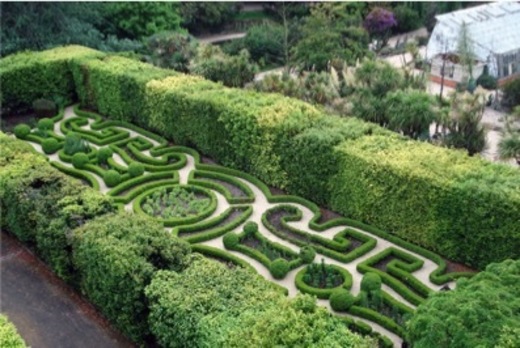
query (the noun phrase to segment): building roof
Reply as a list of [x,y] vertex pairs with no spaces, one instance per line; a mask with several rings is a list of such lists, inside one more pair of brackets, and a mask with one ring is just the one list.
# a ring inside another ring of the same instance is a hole
[[448,52],[456,52],[458,44],[458,37],[463,23],[465,22],[469,38],[472,42],[475,53],[478,58],[483,61],[488,60],[489,56],[494,54],[498,55],[508,53],[520,50],[520,4],[516,2],[495,2],[436,16],[437,22],[428,46],[427,55],[429,59],[441,53]]

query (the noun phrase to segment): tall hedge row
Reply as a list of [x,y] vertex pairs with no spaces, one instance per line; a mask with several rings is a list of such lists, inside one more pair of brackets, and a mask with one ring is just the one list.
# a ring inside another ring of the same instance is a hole
[[[339,212],[377,226],[453,259],[480,268],[491,262],[520,257],[519,235],[520,205],[520,175],[514,169],[465,156],[458,152],[408,140],[374,125],[351,119],[345,120],[331,116],[303,102],[282,96],[227,88],[200,78],[178,74],[169,75],[164,71],[145,64],[118,57],[92,58],[87,55],[70,60],[62,74],[67,75],[72,69],[76,82],[76,90],[83,104],[108,116],[131,121],[155,131],[180,144],[194,146],[225,165],[244,170],[270,184],[328,206]],[[0,66],[13,64],[7,59],[0,61]],[[19,76],[22,81],[30,81],[32,76]],[[486,252],[476,252],[485,244]]]

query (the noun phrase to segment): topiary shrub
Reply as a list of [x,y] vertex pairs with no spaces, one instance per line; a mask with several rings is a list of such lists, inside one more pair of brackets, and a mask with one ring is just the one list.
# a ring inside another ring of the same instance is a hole
[[356,298],[347,290],[342,288],[333,291],[329,299],[331,307],[334,311],[346,311],[356,303]]
[[39,130],[43,132],[44,131],[52,130],[54,126],[54,123],[52,119],[46,118],[44,118],[39,120],[37,126]]
[[81,152],[73,155],[72,159],[72,163],[75,168],[80,169],[84,169],[87,163],[88,165],[89,161],[89,158],[87,154]]
[[258,231],[258,227],[257,223],[250,221],[245,224],[243,229],[244,233],[246,236],[250,236],[254,234]]
[[132,178],[137,177],[143,174],[144,172],[144,166],[140,163],[136,162],[132,162],[128,167],[128,173]]
[[228,249],[232,249],[234,248],[238,245],[239,241],[239,236],[235,233],[230,232],[225,235],[223,239],[223,243],[227,250]]
[[53,138],[46,138],[48,139],[44,139],[42,143],[42,150],[43,150],[45,154],[52,154],[56,152],[60,147],[60,145],[57,139]]
[[37,117],[51,117],[57,114],[57,109],[56,105],[53,101],[46,99],[36,99],[33,103],[32,105]]
[[97,156],[97,160],[98,164],[107,164],[108,159],[112,157],[113,153],[113,151],[108,147],[104,147],[99,149],[98,148]]
[[90,148],[87,142],[81,138],[78,134],[71,132],[70,132],[66,135],[65,139],[64,148],[65,155],[66,154],[70,156],[74,155],[76,153],[81,152],[85,153],[89,152]]
[[371,292],[380,290],[382,285],[382,281],[380,276],[376,273],[371,272],[367,272],[364,276],[361,282],[361,290],[368,292]]
[[497,88],[497,79],[489,74],[489,69],[487,65],[485,65],[482,74],[477,78],[476,83],[477,85],[481,86],[486,89],[491,90],[493,90]]
[[300,253],[299,255],[302,260],[305,264],[310,264],[314,261],[316,254],[316,252],[314,248],[310,246],[304,246],[300,249]]
[[19,124],[13,130],[16,137],[20,139],[26,139],[29,134],[30,134],[31,130],[31,129],[28,125],[24,124]]
[[282,279],[286,276],[290,269],[288,261],[284,259],[280,258],[278,258],[271,263],[270,268],[270,272],[272,276],[276,279]]
[[118,185],[121,181],[121,177],[120,173],[115,170],[109,170],[107,171],[106,171],[103,177],[103,179],[108,187],[114,187]]

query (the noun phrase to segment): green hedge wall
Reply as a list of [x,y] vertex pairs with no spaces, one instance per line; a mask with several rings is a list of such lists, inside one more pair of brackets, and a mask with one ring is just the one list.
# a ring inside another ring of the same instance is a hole
[[0,347],[11,348],[23,348],[27,347],[24,341],[20,336],[17,331],[15,326],[10,322],[6,316],[0,314]]
[[[329,115],[304,102],[282,96],[228,88],[199,78],[166,71],[129,59],[118,57],[93,58],[81,56],[72,59],[68,67],[63,66],[63,74],[72,69],[78,95],[83,104],[113,118],[131,121],[156,132],[177,143],[195,147],[224,165],[243,170],[272,185],[306,197],[348,216],[382,228],[407,240],[435,251],[446,257],[479,268],[491,262],[520,257],[520,175],[518,171],[503,165],[488,163],[477,158],[470,158],[460,152],[410,140],[360,120],[342,119]],[[12,56],[0,60],[2,78],[13,63]],[[38,57],[52,51],[33,53],[35,63]],[[70,47],[55,50],[65,54]],[[20,84],[18,91],[26,88]],[[22,81],[29,79],[20,75]]]
[[0,84],[2,88],[0,100],[3,109],[20,112],[30,108],[34,100],[41,98],[51,99],[55,97],[62,97],[66,103],[70,103],[75,99],[76,91],[71,72],[68,67],[70,60],[77,58],[91,58],[103,55],[101,52],[81,46],[67,46],[36,53],[30,52],[24,52],[8,56],[0,60]]

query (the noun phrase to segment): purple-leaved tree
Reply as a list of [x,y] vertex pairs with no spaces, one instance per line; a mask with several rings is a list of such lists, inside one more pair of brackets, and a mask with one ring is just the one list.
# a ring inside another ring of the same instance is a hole
[[391,28],[397,25],[397,22],[393,13],[393,12],[380,7],[375,7],[366,17],[363,24],[366,30],[370,33],[371,37],[377,40],[376,50],[378,50],[385,46],[388,41]]

